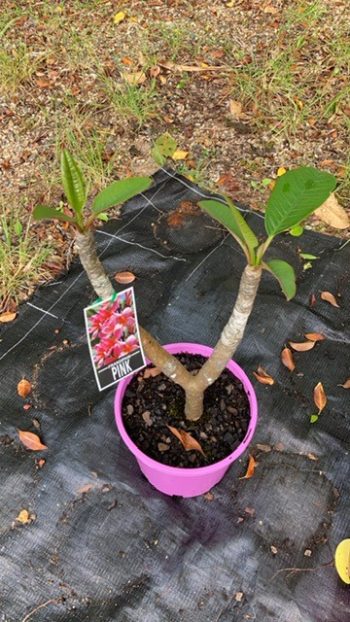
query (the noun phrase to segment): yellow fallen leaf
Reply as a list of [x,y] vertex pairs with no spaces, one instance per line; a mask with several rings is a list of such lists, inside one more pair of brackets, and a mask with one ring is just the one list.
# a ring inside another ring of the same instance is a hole
[[350,540],[349,538],[340,542],[337,547],[335,553],[335,566],[339,576],[344,583],[350,584]]
[[287,169],[283,167],[279,167],[277,171],[277,177],[280,177],[284,175],[287,171]]
[[19,513],[17,517],[16,516],[16,521],[21,524],[28,524],[30,521],[31,523],[31,516],[27,509],[22,509]]
[[125,20],[126,16],[126,13],[123,11],[118,11],[114,16],[113,20],[114,24],[118,24]]
[[0,315],[0,323],[6,323],[11,322],[16,318],[17,314],[16,312],[6,312]]
[[188,151],[180,150],[176,150],[171,157],[172,157],[172,159],[176,161],[181,160],[183,160],[187,158],[189,152]]
[[321,220],[327,224],[335,228],[340,229],[347,229],[350,225],[349,216],[345,210],[338,202],[333,192],[328,198],[315,212],[316,216]]
[[232,8],[234,6],[235,2],[235,0],[229,0],[226,4],[225,6],[228,8]]

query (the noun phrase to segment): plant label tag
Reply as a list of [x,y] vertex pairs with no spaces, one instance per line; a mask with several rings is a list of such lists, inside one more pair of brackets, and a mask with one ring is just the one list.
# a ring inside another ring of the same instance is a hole
[[101,391],[116,384],[122,379],[145,367],[146,363],[140,339],[133,286],[113,295],[108,299],[96,302],[84,309],[84,313],[89,349],[96,380],[98,386]]

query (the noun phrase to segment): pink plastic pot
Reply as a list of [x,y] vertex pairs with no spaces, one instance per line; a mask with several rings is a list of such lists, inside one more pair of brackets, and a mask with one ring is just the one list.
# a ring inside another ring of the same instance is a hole
[[[131,376],[119,382],[115,396],[115,416],[118,429],[123,440],[136,459],[142,472],[153,486],[160,491],[168,495],[176,495],[186,497],[194,497],[206,493],[221,480],[232,463],[246,450],[252,439],[257,424],[258,410],[256,396],[252,385],[245,373],[236,362],[230,361],[227,366],[233,375],[241,381],[247,395],[250,405],[250,420],[246,436],[239,446],[226,458],[212,465],[198,468],[180,468],[164,465],[151,458],[142,452],[129,437],[124,426],[122,415],[122,402],[126,389],[132,378]],[[177,343],[164,346],[170,353],[175,354],[185,352],[193,354],[199,354],[207,357],[213,352],[211,347],[190,343]]]

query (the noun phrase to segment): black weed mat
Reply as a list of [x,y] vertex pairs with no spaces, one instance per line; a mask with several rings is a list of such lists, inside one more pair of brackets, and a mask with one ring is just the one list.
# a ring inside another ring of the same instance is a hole
[[[350,376],[349,352],[350,248],[334,238],[308,233],[301,238],[283,237],[270,253],[290,259],[299,272],[298,294],[293,301],[286,303],[275,280],[264,274],[255,309],[236,359],[256,384],[261,416],[251,450],[259,462],[252,479],[238,479],[245,473],[248,456],[244,454],[210,496],[184,500],[161,495],[148,484],[116,433],[113,410],[114,390],[98,393],[87,349],[82,309],[95,298],[78,262],[63,280],[39,290],[31,302],[23,305],[16,322],[1,329],[1,385],[0,622],[246,622],[346,622],[350,616],[349,589],[339,581],[331,562],[337,542],[349,536],[349,393],[338,385]],[[96,234],[99,249],[110,276],[121,270],[133,270],[139,315],[143,324],[163,342],[190,341],[213,345],[230,310],[244,261],[235,243],[203,215],[196,216],[188,202],[179,213],[171,213],[181,201],[198,200],[198,190],[182,179],[172,178],[163,170],[147,194],[128,203],[120,220],[112,222]],[[297,369],[292,374],[280,363],[280,352],[288,339],[301,340],[305,332],[323,332],[327,339],[308,352],[295,354]],[[24,449],[18,441],[17,428],[39,433],[48,450],[39,455]],[[313,387],[321,380],[328,396],[328,405],[316,424],[310,425],[309,416],[313,411]],[[273,386],[258,385],[252,373],[260,364],[277,380]],[[17,394],[16,385],[23,376],[35,386],[32,395],[24,401]],[[324,289],[338,295],[339,309],[319,299]],[[305,272],[297,250],[319,256]],[[24,508],[34,517],[31,523],[19,526],[15,519]],[[262,233],[262,219],[248,214],[248,220]],[[41,455],[47,461],[40,469],[36,463]],[[23,410],[23,402],[32,403],[32,409]]]

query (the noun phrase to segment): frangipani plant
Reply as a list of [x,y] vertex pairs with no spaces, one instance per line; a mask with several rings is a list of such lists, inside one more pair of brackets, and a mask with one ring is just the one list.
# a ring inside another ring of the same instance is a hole
[[[293,268],[286,261],[279,259],[265,259],[266,251],[276,236],[296,227],[315,210],[324,203],[336,186],[336,180],[331,174],[309,167],[301,167],[290,171],[278,178],[267,203],[264,220],[267,237],[260,241],[229,197],[224,197],[224,203],[214,199],[199,201],[200,207],[227,229],[240,246],[247,262],[242,274],[236,299],[230,316],[211,355],[194,376],[173,356],[164,349],[144,328],[140,327],[140,334],[145,355],[164,374],[185,390],[185,418],[194,421],[202,416],[204,392],[220,375],[240,344],[253,307],[263,270],[269,271],[278,281],[288,301],[296,294],[296,282]],[[150,187],[152,180],[147,177],[136,177],[114,182],[96,196],[89,207],[87,185],[75,160],[67,151],[63,151],[61,159],[62,181],[66,196],[73,213],[70,217],[48,206],[37,206],[34,211],[34,219],[57,219],[69,222],[75,228],[77,246],[82,264],[97,295],[103,299],[113,296],[114,289],[96,253],[93,231],[95,218],[112,207],[129,199]]]

